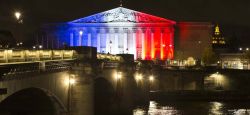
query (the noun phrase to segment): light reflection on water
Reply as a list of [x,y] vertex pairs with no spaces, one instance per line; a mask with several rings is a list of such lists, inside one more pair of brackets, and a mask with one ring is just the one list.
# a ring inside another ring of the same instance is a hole
[[221,102],[172,102],[161,104],[155,101],[150,101],[149,106],[147,107],[139,107],[133,110],[133,115],[250,115],[250,103],[246,102],[225,102],[227,103]]

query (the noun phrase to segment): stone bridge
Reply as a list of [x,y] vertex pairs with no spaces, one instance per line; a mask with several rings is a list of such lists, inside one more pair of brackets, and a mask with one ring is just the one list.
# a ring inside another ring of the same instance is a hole
[[[59,56],[66,56],[65,51],[57,51],[60,53],[55,53],[52,51],[47,51],[47,58],[41,58],[41,56],[45,56],[39,52],[33,56],[30,56],[22,52],[14,56],[7,52],[14,52],[12,51],[5,51],[6,55],[2,56],[3,60],[0,67],[1,71],[0,88],[0,113],[4,115],[15,114],[30,114],[34,115],[38,114],[55,115],[85,115],[110,113],[121,112],[128,114],[132,114],[131,106],[135,105],[135,103],[142,103],[148,101],[148,82],[141,84],[135,79],[135,68],[133,63],[126,64],[111,56],[115,60],[104,61],[100,59],[89,58],[72,50],[67,56],[68,58]],[[55,54],[60,55],[56,58]],[[24,59],[18,59],[20,58],[26,58]]]

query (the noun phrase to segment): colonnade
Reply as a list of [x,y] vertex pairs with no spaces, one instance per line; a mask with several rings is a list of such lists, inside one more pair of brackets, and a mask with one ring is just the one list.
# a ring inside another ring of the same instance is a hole
[[97,52],[101,53],[120,54],[126,53],[130,54],[134,54],[136,60],[137,59],[139,58],[144,59],[166,59],[173,58],[173,44],[174,32],[173,28],[168,27],[164,28],[141,27],[131,28],[118,28],[106,27],[100,28],[86,27],[84,28],[78,28],[71,31],[69,36],[70,38],[69,43],[70,41],[70,46],[90,46],[95,47],[97,48]]

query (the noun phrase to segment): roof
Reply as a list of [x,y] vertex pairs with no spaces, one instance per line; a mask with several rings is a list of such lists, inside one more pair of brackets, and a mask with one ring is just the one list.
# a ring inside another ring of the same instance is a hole
[[75,20],[68,22],[69,23],[106,23],[119,22],[123,22],[140,23],[163,23],[176,24],[176,22],[171,20],[166,19],[159,17],[144,13],[136,11],[122,7],[118,7],[110,10],[99,13],[86,17]]

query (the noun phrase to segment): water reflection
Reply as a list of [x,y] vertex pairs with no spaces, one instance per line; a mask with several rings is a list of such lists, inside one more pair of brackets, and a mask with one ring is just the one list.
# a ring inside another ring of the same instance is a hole
[[133,110],[133,114],[136,115],[250,115],[250,103],[246,102],[190,102],[186,101],[178,102],[164,102],[150,101],[150,103],[148,107],[138,107]]
[[211,109],[209,111],[210,114],[215,115],[222,115],[223,114],[222,107],[223,109],[223,104],[219,102],[210,102]]

